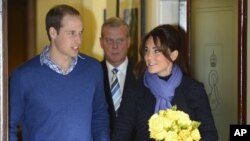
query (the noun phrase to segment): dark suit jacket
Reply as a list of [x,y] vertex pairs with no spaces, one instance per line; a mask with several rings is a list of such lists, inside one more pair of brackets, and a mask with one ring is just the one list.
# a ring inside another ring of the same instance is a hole
[[[148,88],[145,87],[141,79],[136,86],[127,90],[126,96],[123,100],[121,104],[115,124],[112,139],[112,141],[154,141],[149,138],[148,123],[149,118],[154,114],[154,110],[156,102],[155,98]],[[172,101],[172,105],[176,105],[178,110],[182,110],[188,114],[192,120],[201,121],[201,125],[199,128],[201,135],[201,141],[217,141],[218,139],[217,130],[215,126],[209,103],[208,97],[204,89],[202,84],[186,76],[183,76],[181,84],[176,88],[175,95]]]
[[[116,115],[112,98],[112,94],[111,93],[109,81],[108,72],[105,60],[104,59],[101,63],[103,68],[104,78],[104,84],[106,100],[108,105],[108,109],[110,122],[110,131],[112,135],[112,133],[114,124],[115,118],[116,120]],[[128,63],[126,75],[124,86],[122,98],[123,99],[125,93],[128,93],[126,92],[125,92],[129,87],[134,86],[136,80],[134,75],[133,72],[133,64],[129,59]]]

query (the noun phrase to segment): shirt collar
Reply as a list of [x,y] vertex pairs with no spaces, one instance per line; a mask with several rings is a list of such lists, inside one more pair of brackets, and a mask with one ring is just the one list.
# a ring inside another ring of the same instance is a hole
[[[128,62],[128,58],[126,57],[127,58],[123,61],[122,65],[121,63],[118,67],[116,67],[119,71],[118,70],[118,74],[119,72],[125,74],[126,74]],[[113,67],[106,59],[106,64],[109,71],[111,71],[114,67],[115,69],[114,65]]]
[[46,45],[44,49],[40,55],[40,60],[41,66],[45,64],[50,68],[56,72],[60,74],[66,75],[70,73],[75,67],[77,63],[77,58],[79,57],[76,57],[73,59],[71,64],[70,65],[69,69],[65,72],[55,63],[51,59],[49,56],[49,52],[48,54],[50,46],[48,45]]
[[41,65],[45,64],[46,60],[50,60],[49,59],[48,55],[49,45],[46,45],[43,50],[41,54],[40,55],[40,61]]

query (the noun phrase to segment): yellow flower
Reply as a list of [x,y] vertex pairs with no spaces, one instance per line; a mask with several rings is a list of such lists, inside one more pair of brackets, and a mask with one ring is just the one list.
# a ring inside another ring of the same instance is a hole
[[191,136],[191,134],[189,130],[181,130],[180,132],[179,130],[178,139],[180,140],[184,140],[189,137]]
[[183,140],[184,141],[193,141],[192,137],[188,137]]
[[165,113],[167,119],[168,118],[170,120],[175,121],[179,119],[180,117],[180,113],[172,110],[171,109],[167,109]]
[[178,137],[177,133],[172,131],[168,131],[165,136],[165,137],[164,141],[178,141],[177,138]]
[[165,133],[166,131],[164,129],[164,121],[163,117],[159,116],[158,114],[154,114],[150,119],[149,121],[149,125],[151,128],[149,129],[150,133],[150,137],[155,139],[160,140],[164,139],[164,135],[167,133]]
[[176,111],[179,113],[180,117],[177,122],[178,122],[179,125],[184,126],[190,126],[192,122],[191,121],[188,114],[185,113],[180,111]]
[[154,132],[154,131],[150,133],[150,138],[155,138],[153,139],[159,140],[159,141],[164,139],[167,133],[165,130],[160,131],[162,132]]
[[191,137],[194,139],[192,140],[199,141],[201,138],[200,133],[198,129],[197,128],[195,129],[191,132]]
[[161,132],[162,131],[164,126],[164,122],[162,121],[164,121],[163,117],[162,117],[157,114],[155,114],[150,118],[149,123],[150,128],[151,126],[150,131],[159,132]]
[[149,124],[150,138],[152,138],[156,140],[157,141],[199,141],[201,138],[200,133],[198,129],[201,123],[197,121],[194,121],[190,120],[189,115],[182,111],[177,110],[177,106],[174,106],[169,109],[164,110],[160,110],[159,113],[154,113],[149,120]]

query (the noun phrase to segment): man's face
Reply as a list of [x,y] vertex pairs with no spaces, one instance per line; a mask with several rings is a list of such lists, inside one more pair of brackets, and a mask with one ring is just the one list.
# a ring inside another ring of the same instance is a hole
[[57,56],[68,57],[72,58],[73,57],[77,56],[82,40],[83,27],[81,18],[80,16],[70,15],[65,15],[61,23],[61,27],[59,31],[55,34],[51,34],[52,44],[52,46],[56,48],[56,50]]
[[104,51],[105,58],[109,63],[115,67],[119,66],[126,58],[128,51],[130,47],[130,38],[128,34],[127,36],[128,32],[126,26],[115,27],[111,27],[107,26],[103,28],[103,37],[100,38],[100,44],[101,46]]

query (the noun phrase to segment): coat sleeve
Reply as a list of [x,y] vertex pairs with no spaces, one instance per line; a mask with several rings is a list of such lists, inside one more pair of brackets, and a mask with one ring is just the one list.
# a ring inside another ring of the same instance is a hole
[[201,135],[201,141],[212,141],[210,140],[217,141],[218,139],[217,130],[215,124],[210,105],[209,101],[208,96],[202,83],[201,83],[194,81],[188,81],[189,84],[185,85],[186,87],[183,88],[185,92],[184,93],[186,101],[182,103],[187,103],[188,106],[184,106],[184,107],[188,107],[189,111],[188,109],[187,111],[192,119],[193,120],[199,121],[202,123],[201,124],[199,128]]
[[218,140],[217,129],[216,129],[213,117],[210,106],[209,100],[205,90],[202,85],[196,90],[200,93],[199,94],[197,102],[198,104],[196,109],[195,112],[197,116],[197,120],[200,120],[201,122],[200,130],[202,138],[201,140],[204,141],[212,141],[210,140],[216,141]]

